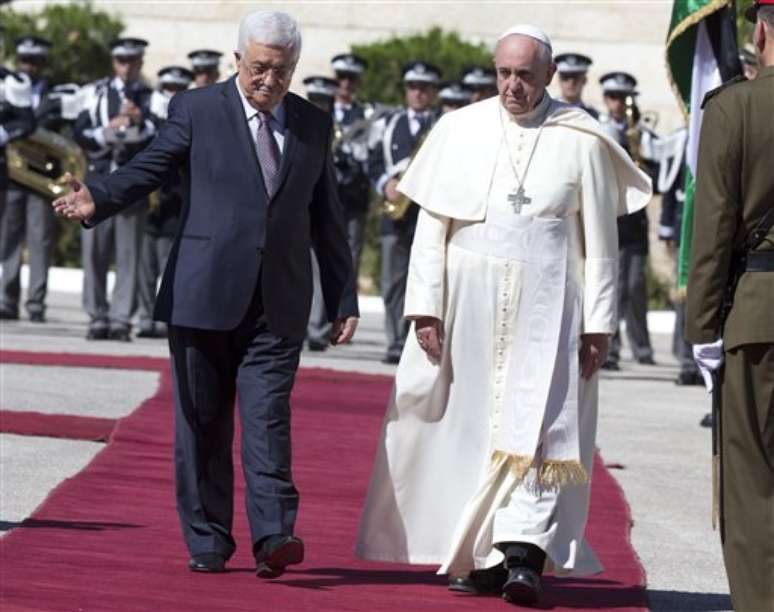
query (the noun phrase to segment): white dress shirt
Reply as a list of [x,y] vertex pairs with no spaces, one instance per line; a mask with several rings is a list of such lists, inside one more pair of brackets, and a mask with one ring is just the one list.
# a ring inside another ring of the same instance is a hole
[[[270,129],[277,143],[280,154],[282,154],[285,140],[286,120],[286,113],[283,102],[281,101],[271,110]],[[251,105],[245,96],[237,79],[235,79],[235,84],[238,92],[241,99],[253,142],[257,153],[257,130],[259,125],[258,110]]]
[[431,111],[427,110],[428,111],[419,112],[409,108],[407,114],[410,129],[412,136],[416,136],[421,128],[420,118],[426,118],[428,125],[431,120]]

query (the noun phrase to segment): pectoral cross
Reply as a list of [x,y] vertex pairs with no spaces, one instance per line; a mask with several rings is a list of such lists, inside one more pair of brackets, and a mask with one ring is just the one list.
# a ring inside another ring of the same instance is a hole
[[531,204],[532,199],[526,196],[523,185],[520,185],[517,191],[509,194],[507,198],[513,209],[516,214],[521,214],[523,206]]

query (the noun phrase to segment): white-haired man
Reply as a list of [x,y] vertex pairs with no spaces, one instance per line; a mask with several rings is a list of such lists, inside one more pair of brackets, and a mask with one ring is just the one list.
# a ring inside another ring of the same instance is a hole
[[232,536],[233,492],[232,440],[234,399],[238,395],[242,428],[242,462],[247,488],[246,503],[258,576],[272,579],[303,559],[303,543],[293,535],[299,497],[291,477],[289,400],[309,312],[312,289],[310,247],[316,249],[327,311],[333,319],[332,343],[348,342],[356,328],[357,302],[352,287],[352,268],[331,160],[331,117],[288,91],[302,45],[297,23],[287,14],[267,11],[248,14],[240,23],[237,62],[238,74],[223,83],[179,93],[170,101],[168,116],[152,144],[117,172],[85,186],[72,180],[73,192],[53,203],[58,213],[94,225],[160,186],[171,170],[179,169],[185,188],[181,223],[155,306],[155,318],[167,323],[175,388],[175,461],[178,511],[192,571],[220,572],[236,547]]
[[453,590],[501,592],[507,601],[529,605],[539,600],[543,566],[578,575],[600,571],[600,565],[583,539],[588,506],[597,409],[597,372],[616,326],[617,215],[643,207],[650,197],[650,182],[585,111],[553,100],[546,91],[555,71],[549,38],[534,26],[517,26],[502,34],[494,53],[499,95],[444,116],[434,128],[398,187],[421,207],[411,258],[405,312],[414,327],[400,362],[360,530],[357,552],[367,558],[418,563],[439,563]]

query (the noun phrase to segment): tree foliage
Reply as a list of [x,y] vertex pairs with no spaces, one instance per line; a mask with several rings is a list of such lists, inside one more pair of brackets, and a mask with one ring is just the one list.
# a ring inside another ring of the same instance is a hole
[[751,35],[753,27],[751,23],[746,20],[744,14],[747,9],[753,4],[755,0],[736,0],[737,30],[737,34],[738,46],[741,48],[750,42]]
[[401,81],[402,65],[411,60],[422,60],[436,65],[443,71],[443,80],[460,78],[462,70],[470,64],[491,65],[492,53],[484,44],[472,44],[463,40],[457,32],[444,32],[436,26],[425,33],[404,37],[395,37],[375,43],[352,46],[352,52],[358,54],[368,61],[369,69],[365,72],[360,93],[362,99],[376,101],[391,105],[403,103],[404,97]]
[[111,69],[110,41],[120,35],[125,27],[121,20],[102,11],[95,10],[89,1],[67,4],[52,4],[44,6],[39,12],[16,11],[11,7],[3,7],[0,11],[0,19],[4,27],[4,45],[7,57],[13,57],[15,49],[14,42],[19,36],[33,34],[49,39],[53,44],[46,75],[52,83],[86,83],[109,74]]

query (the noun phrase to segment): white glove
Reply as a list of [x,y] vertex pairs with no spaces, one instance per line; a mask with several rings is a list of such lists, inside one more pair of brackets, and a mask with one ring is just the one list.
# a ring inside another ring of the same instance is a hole
[[718,370],[724,364],[724,356],[723,343],[722,339],[719,339],[712,343],[693,345],[693,356],[703,378],[708,393],[712,393],[714,386],[712,373]]

